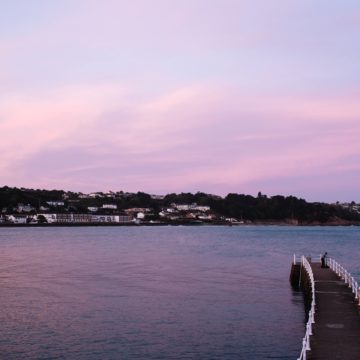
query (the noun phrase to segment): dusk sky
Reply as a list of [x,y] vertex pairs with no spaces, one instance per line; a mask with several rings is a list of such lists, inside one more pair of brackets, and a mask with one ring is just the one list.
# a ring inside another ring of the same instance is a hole
[[125,0],[33,0],[0,1],[0,185],[81,191],[143,191],[154,194],[201,191],[222,195],[232,192],[256,195],[259,191],[270,196],[277,194],[298,196],[310,201],[360,201],[360,0]]

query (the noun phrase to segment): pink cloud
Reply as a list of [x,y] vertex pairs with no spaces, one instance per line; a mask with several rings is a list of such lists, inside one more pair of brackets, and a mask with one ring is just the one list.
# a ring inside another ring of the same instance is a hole
[[[107,187],[160,192],[193,189],[199,186],[221,190],[249,187],[251,183],[257,184],[264,179],[316,176],[327,173],[331,169],[342,171],[341,159],[360,156],[358,141],[360,134],[360,127],[355,119],[360,116],[360,111],[356,97],[322,98],[289,97],[289,95],[268,96],[261,94],[250,94],[235,88],[218,88],[195,84],[156,96],[138,99],[136,89],[110,84],[84,87],[72,86],[48,93],[12,95],[2,99],[0,131],[2,137],[1,150],[3,155],[0,164],[3,180],[10,184],[16,182],[26,184],[34,168],[38,174],[42,166],[47,169],[42,178],[33,179],[32,187],[40,182],[45,187],[49,186],[83,190]],[[348,170],[358,170],[353,161],[343,166]],[[15,173],[13,166],[24,169],[23,174]]]
[[122,91],[120,87],[106,86],[86,87],[76,86],[45,93],[31,94],[23,93],[6,95],[2,97],[0,112],[0,131],[2,138],[0,147],[3,155],[1,161],[4,168],[9,163],[27,156],[49,146],[53,146],[57,142],[72,136],[84,129],[118,98],[121,98]]

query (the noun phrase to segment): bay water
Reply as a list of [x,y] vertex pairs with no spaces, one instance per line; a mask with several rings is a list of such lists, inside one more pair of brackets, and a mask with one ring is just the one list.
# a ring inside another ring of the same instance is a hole
[[278,359],[296,359],[299,354],[304,333],[305,314],[302,293],[290,287],[289,276],[293,253],[317,255],[326,251],[348,269],[355,277],[360,278],[360,264],[358,260],[360,227],[223,226],[167,227],[98,227],[0,228],[0,359]]

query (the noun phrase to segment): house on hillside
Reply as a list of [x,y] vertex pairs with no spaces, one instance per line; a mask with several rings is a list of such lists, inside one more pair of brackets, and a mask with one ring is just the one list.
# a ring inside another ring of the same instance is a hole
[[65,205],[64,201],[48,201],[46,202],[49,206],[56,207],[61,207],[65,206]]
[[195,203],[189,204],[176,204],[174,203],[170,205],[175,209],[179,211],[196,211],[205,212],[210,211],[210,206],[200,206]]
[[20,213],[28,213],[34,210],[36,209],[29,204],[25,205],[21,203],[20,202],[14,210]]
[[117,209],[117,205],[115,204],[103,204],[102,207],[104,209],[108,209],[115,210]]

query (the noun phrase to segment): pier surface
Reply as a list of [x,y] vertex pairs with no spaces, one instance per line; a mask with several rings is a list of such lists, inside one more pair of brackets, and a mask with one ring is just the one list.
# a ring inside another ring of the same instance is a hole
[[307,358],[314,360],[326,359],[329,360],[335,359],[344,360],[360,360],[360,308],[354,298],[354,295],[344,281],[336,275],[336,273],[329,268],[321,268],[320,263],[311,263],[315,281],[315,295],[316,303],[315,324],[313,324],[313,334],[310,341],[311,350],[308,353]]

